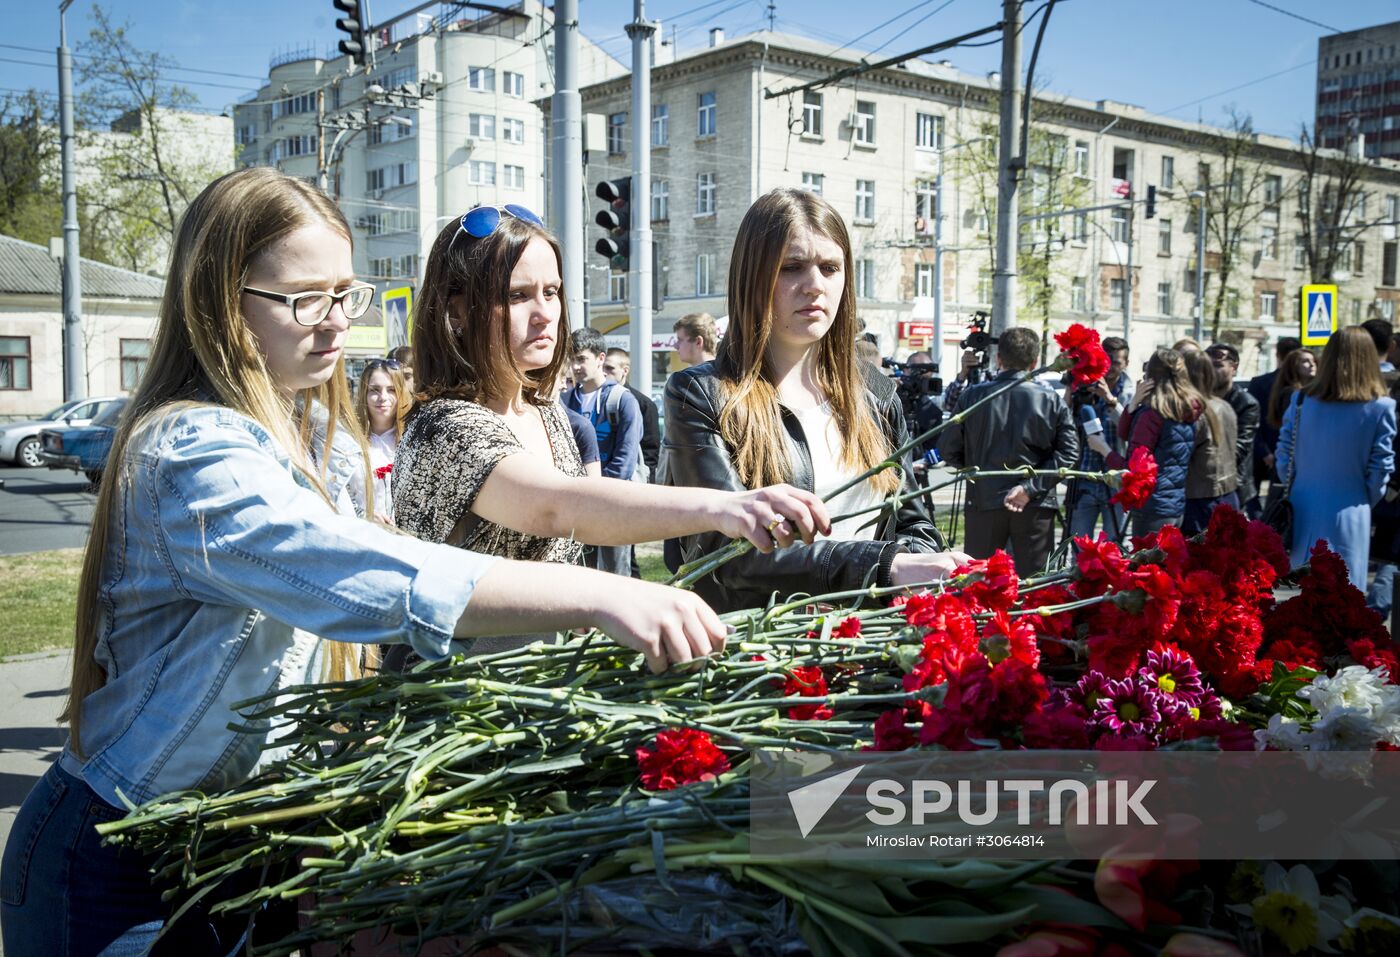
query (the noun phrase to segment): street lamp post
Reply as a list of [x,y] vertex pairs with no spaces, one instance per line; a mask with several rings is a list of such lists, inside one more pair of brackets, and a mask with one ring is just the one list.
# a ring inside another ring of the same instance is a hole
[[935,363],[942,362],[943,342],[943,302],[944,298],[942,225],[944,214],[943,189],[944,169],[944,154],[982,141],[986,137],[976,137],[937,150],[938,167],[934,185],[934,210],[932,210],[934,223],[934,340],[936,354],[932,357]]
[[1198,214],[1195,311],[1193,329],[1193,338],[1199,342],[1203,336],[1205,285],[1204,279],[1205,271],[1206,221],[1206,193],[1200,189],[1189,193],[1189,198],[1197,201],[1199,205]]
[[62,274],[63,352],[64,357],[63,380],[65,400],[86,398],[86,356],[82,330],[81,265],[76,187],[72,57],[66,42],[65,13],[74,0],[62,0],[59,7],[60,19],[60,45],[58,51],[61,152],[61,170],[63,250]]

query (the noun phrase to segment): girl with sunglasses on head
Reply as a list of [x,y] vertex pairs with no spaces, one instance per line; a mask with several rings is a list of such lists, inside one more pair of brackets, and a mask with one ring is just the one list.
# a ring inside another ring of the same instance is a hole
[[[354,281],[350,227],[333,201],[307,183],[268,168],[247,168],[217,179],[187,207],[177,234],[149,366],[117,432],[96,507],[79,586],[66,748],[26,799],[13,823],[0,867],[0,921],[7,956],[147,953],[180,902],[164,901],[148,857],[129,848],[103,845],[93,826],[125,815],[125,806],[174,791],[225,789],[255,774],[271,743],[268,724],[241,720],[234,703],[304,682],[355,675],[363,645],[406,643],[423,657],[444,658],[457,638],[592,626],[645,655],[654,670],[722,648],[726,629],[694,594],[579,568],[515,562],[421,541],[354,517],[346,489],[365,468],[364,444],[346,392],[343,356],[350,320],[368,308],[373,288]],[[236,951],[245,928],[241,918],[231,928],[210,918],[206,898],[167,929],[159,952],[218,956]]]
[[393,524],[392,498],[392,472],[398,444],[402,435],[405,419],[412,406],[412,396],[400,363],[394,359],[371,359],[364,367],[359,382],[356,397],[358,423],[368,439],[369,466],[373,482],[373,508],[375,518]]
[[[728,275],[729,329],[716,358],[671,375],[665,390],[665,439],[671,480],[675,485],[738,491],[782,480],[827,494],[887,458],[910,438],[893,381],[856,357],[857,322],[850,239],[839,213],[819,195],[796,189],[777,189],[761,197],[746,213],[736,236]],[[942,542],[917,498],[885,513],[868,513],[837,523],[830,539],[775,554],[749,554],[727,564],[696,587],[713,606],[726,610],[767,603],[770,594],[818,593],[918,583],[945,577],[969,556],[942,550]],[[905,452],[900,471],[886,470],[842,493],[828,506],[833,514],[853,512],[878,503],[891,493],[914,491],[911,456]],[[685,560],[692,560],[718,544],[714,535],[695,535],[681,542]]]
[[825,508],[813,494],[785,486],[743,492],[697,491],[585,476],[565,412],[556,400],[556,385],[571,359],[558,244],[532,212],[519,206],[476,208],[441,232],[431,251],[416,306],[414,344],[420,398],[400,444],[395,483],[395,510],[398,527],[429,540],[498,555],[568,564],[580,562],[583,545],[626,545],[714,529],[723,537],[746,537],[764,553],[828,530]]

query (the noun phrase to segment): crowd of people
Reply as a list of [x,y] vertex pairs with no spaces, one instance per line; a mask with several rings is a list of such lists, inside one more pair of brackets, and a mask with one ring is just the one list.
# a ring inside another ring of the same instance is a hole
[[[728,273],[729,322],[722,343],[713,317],[691,314],[673,324],[681,369],[665,382],[662,417],[652,399],[627,385],[631,357],[590,328],[569,329],[560,246],[535,213],[516,205],[476,207],[445,226],[433,243],[417,298],[411,346],[366,364],[352,394],[343,355],[349,325],[372,305],[374,288],[354,278],[350,227],[336,204],[313,186],[265,167],[224,175],[190,203],[177,235],[148,369],[119,428],[96,508],[80,582],[66,749],[19,810],[0,867],[3,946],[7,954],[145,952],[159,934],[169,952],[233,953],[246,930],[211,917],[212,898],[195,902],[175,923],[139,852],[101,844],[91,825],[123,815],[126,804],[177,790],[217,790],[248,778],[276,748],[267,726],[231,723],[236,702],[304,682],[349,677],[422,659],[505,650],[561,629],[595,628],[658,670],[717,652],[727,637],[719,615],[787,594],[925,584],[1008,547],[1022,576],[1043,569],[1062,524],[1070,534],[1140,535],[1169,523],[1199,529],[1222,503],[1261,513],[1260,488],[1287,489],[1298,514],[1293,560],[1304,560],[1310,536],[1328,538],[1364,586],[1372,510],[1393,480],[1394,404],[1381,377],[1396,346],[1389,329],[1343,329],[1316,359],[1293,341],[1279,342],[1278,371],[1241,385],[1236,347],[1185,341],[1153,352],[1134,377],[1126,341],[1108,338],[1109,372],[1100,382],[1056,388],[1007,380],[1037,366],[1043,346],[1034,330],[1011,328],[995,343],[994,375],[966,362],[950,394],[896,387],[856,317],[851,239],[837,210],[813,192],[779,188],[757,199],[739,225]],[[1155,455],[1159,483],[1146,507],[1126,517],[1097,483],[1072,481],[1060,495],[1054,477],[1000,477],[975,483],[968,495],[964,552],[949,547],[919,497],[914,455],[903,453],[897,469],[878,467],[952,409],[978,407],[948,427],[925,461],[994,469],[1118,469],[1139,446]],[[755,547],[686,591],[640,581],[632,546],[664,539],[673,568],[736,537]],[[1381,518],[1390,559],[1400,538],[1400,510]],[[911,355],[903,371],[926,384],[930,356]]]

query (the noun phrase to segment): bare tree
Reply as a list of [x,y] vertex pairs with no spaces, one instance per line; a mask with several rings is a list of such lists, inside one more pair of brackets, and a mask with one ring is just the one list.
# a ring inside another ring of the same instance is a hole
[[1364,198],[1364,178],[1368,163],[1346,152],[1322,147],[1304,124],[1299,137],[1304,169],[1299,180],[1299,217],[1305,261],[1312,282],[1329,283],[1345,262],[1349,262],[1354,245],[1369,223],[1361,222]]
[[1244,259],[1243,245],[1246,237],[1253,235],[1268,211],[1276,212],[1282,199],[1282,180],[1255,158],[1257,144],[1251,118],[1230,108],[1230,126],[1215,140],[1215,149],[1202,155],[1198,164],[1197,187],[1205,196],[1207,237],[1217,251],[1217,284],[1210,308],[1212,340],[1219,340],[1227,304],[1238,300],[1238,293],[1230,285]]

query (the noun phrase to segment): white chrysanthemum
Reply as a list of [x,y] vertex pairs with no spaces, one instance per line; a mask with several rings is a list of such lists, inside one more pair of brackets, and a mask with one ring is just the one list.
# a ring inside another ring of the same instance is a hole
[[1322,715],[1303,736],[1307,749],[1314,751],[1352,751],[1371,752],[1384,733],[1371,718],[1369,713],[1356,709],[1334,709]]
[[1331,712],[1343,709],[1362,712],[1369,717],[1374,717],[1379,713],[1394,711],[1400,708],[1400,690],[1386,683],[1386,671],[1382,667],[1372,670],[1360,665],[1353,665],[1339,670],[1335,676],[1320,675],[1309,685],[1299,689],[1298,696],[1306,700],[1324,716]]
[[1305,732],[1296,719],[1279,714],[1275,714],[1270,717],[1267,728],[1255,730],[1256,750],[1263,750],[1267,748],[1284,751],[1300,751],[1306,749]]

